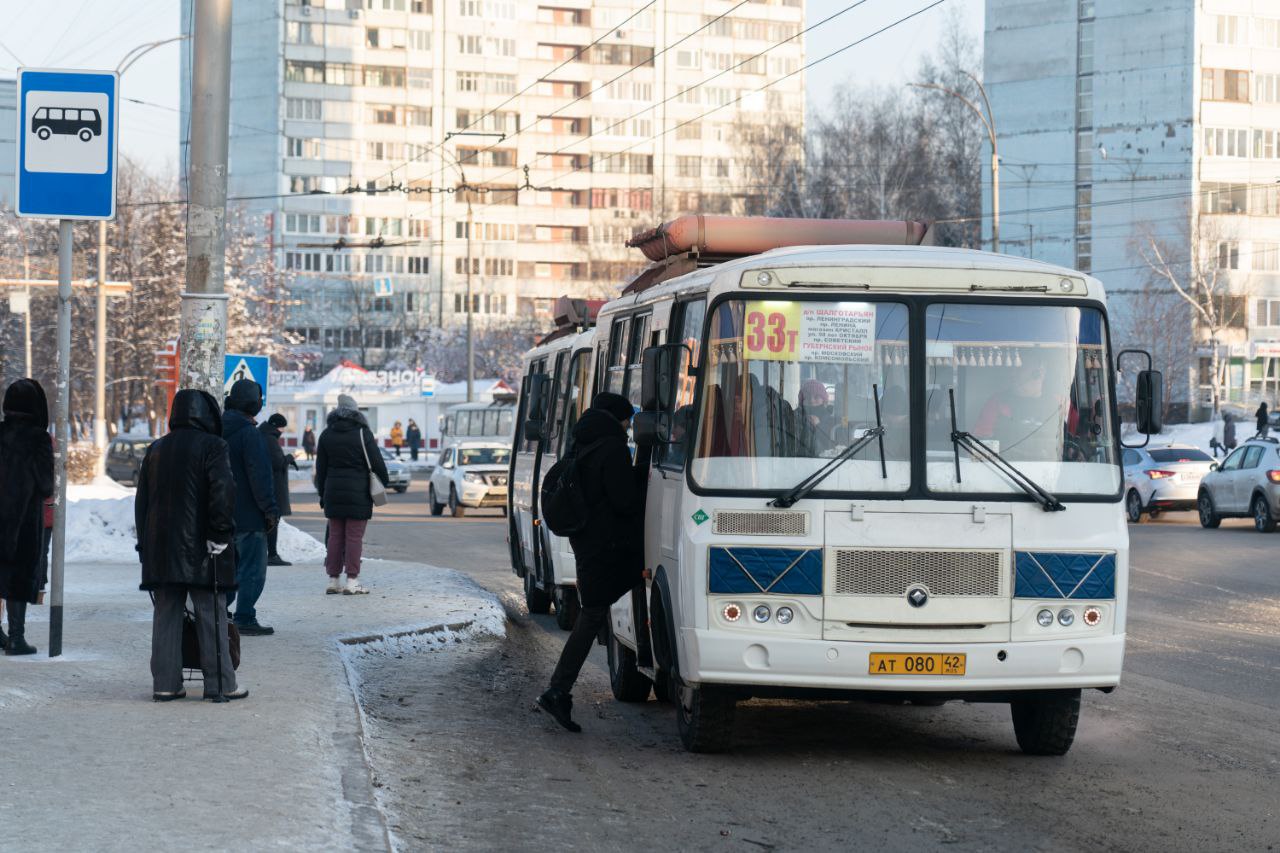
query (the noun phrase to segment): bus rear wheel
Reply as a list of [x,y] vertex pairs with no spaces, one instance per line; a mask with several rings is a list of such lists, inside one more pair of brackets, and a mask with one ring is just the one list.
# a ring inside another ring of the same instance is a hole
[[638,670],[635,652],[621,644],[610,627],[607,652],[611,689],[614,696],[619,701],[631,703],[639,703],[647,701],[653,684],[649,678]]
[[551,597],[539,586],[532,570],[527,569],[523,580],[526,606],[530,615],[543,615],[549,612],[551,605]]
[[1058,756],[1064,755],[1072,745],[1078,724],[1082,692],[1078,689],[1059,690],[1037,691],[1013,700],[1011,704],[1012,717],[1017,741],[1023,752],[1029,755]]
[[737,699],[725,688],[715,685],[691,685],[677,681],[676,700],[677,726],[681,742],[686,750],[695,753],[710,753],[721,752],[730,747]]

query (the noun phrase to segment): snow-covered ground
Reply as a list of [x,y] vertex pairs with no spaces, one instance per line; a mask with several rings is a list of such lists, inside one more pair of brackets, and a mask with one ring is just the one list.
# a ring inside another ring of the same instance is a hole
[[[134,489],[125,487],[107,478],[98,478],[90,485],[72,485],[68,487],[66,558],[67,563],[137,563],[136,538],[134,519]],[[323,561],[325,554],[324,546],[313,537],[282,520],[278,547],[294,561],[302,563]]]

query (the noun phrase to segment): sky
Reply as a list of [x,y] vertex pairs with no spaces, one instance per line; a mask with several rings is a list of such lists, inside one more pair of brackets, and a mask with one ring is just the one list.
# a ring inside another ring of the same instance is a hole
[[[179,0],[0,0],[0,77],[11,77],[20,61],[26,67],[112,69],[135,46],[179,35]],[[984,0],[945,0],[940,5],[807,71],[809,108],[821,109],[837,86],[844,82],[895,87],[910,82],[922,56],[930,52],[940,35],[949,9],[956,9],[975,36],[981,36]],[[179,43],[160,46],[135,63],[122,78],[121,151],[154,172],[175,174],[178,130]],[[934,2],[928,0],[807,0],[806,27],[852,5],[856,7],[805,35],[807,61],[814,60]],[[264,0],[235,0],[240,3]]]

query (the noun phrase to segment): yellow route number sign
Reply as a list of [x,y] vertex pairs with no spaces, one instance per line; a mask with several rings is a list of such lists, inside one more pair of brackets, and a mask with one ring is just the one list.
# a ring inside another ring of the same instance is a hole
[[874,303],[758,300],[745,303],[743,347],[747,358],[760,360],[871,364],[874,360],[876,308]]

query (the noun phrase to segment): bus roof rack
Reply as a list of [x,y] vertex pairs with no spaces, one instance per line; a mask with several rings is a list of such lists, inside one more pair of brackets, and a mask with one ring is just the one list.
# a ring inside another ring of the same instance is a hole
[[553,311],[553,317],[557,328],[536,342],[538,346],[585,330],[595,325],[597,315],[605,300],[590,300],[563,295],[556,300]]
[[742,217],[715,215],[685,215],[635,235],[625,245],[641,250],[652,264],[629,282],[623,290],[624,294],[642,291],[659,283],[694,270],[784,247],[801,246],[867,244],[884,245],[929,245],[932,234],[927,223],[909,220],[892,221],[763,217]]

